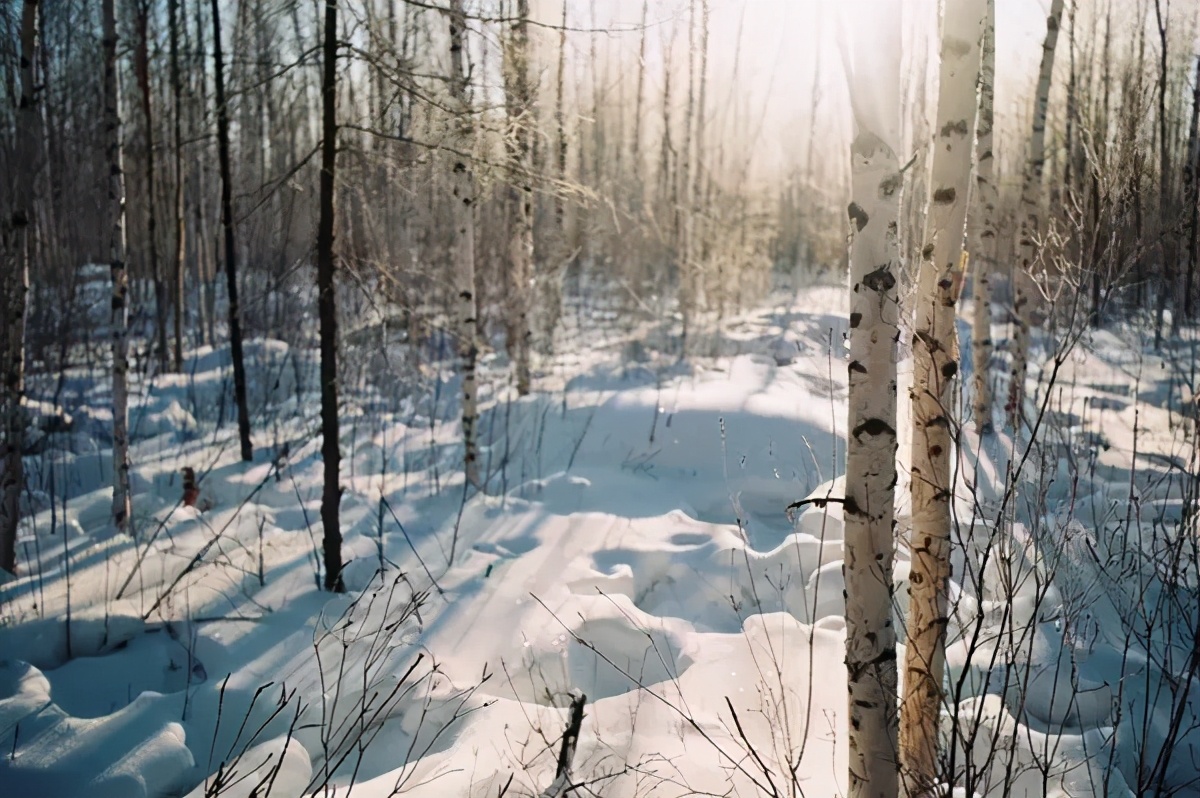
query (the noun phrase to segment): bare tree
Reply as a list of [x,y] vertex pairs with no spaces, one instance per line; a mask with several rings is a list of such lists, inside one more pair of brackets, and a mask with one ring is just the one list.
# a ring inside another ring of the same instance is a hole
[[998,194],[995,182],[993,148],[995,56],[994,26],[995,18],[995,0],[988,0],[981,48],[976,135],[975,191],[972,197],[973,209],[968,218],[973,267],[972,360],[974,364],[973,385],[973,410],[976,429],[981,436],[992,432],[993,397],[990,364],[993,348],[991,336],[992,310],[991,273],[996,261]]
[[533,183],[530,142],[531,130],[536,118],[532,102],[529,73],[528,0],[517,0],[517,12],[512,21],[505,48],[505,72],[504,81],[509,127],[506,144],[509,166],[509,195],[511,222],[508,244],[507,325],[509,354],[513,361],[518,395],[527,395],[531,388],[530,343],[530,280],[533,275],[534,252],[533,201]]
[[34,216],[37,165],[43,147],[38,138],[38,114],[34,72],[35,51],[38,46],[38,0],[23,0],[20,39],[20,87],[16,123],[16,145],[12,190],[12,208],[0,231],[4,270],[0,277],[0,306],[5,312],[3,345],[0,354],[4,357],[2,407],[3,438],[0,442],[0,570],[16,573],[16,541],[19,523],[20,497],[24,484],[23,460],[25,417],[22,405],[25,387],[25,358],[27,303],[31,254],[33,246],[31,228]]
[[241,325],[241,311],[239,303],[235,238],[235,220],[233,216],[232,187],[232,173],[229,138],[229,111],[226,100],[225,81],[218,0],[211,0],[213,31],[214,71],[216,108],[218,127],[218,153],[221,176],[221,214],[224,237],[225,268],[227,283],[230,345],[238,423],[241,460],[248,462],[253,459]]
[[128,427],[128,275],[126,263],[125,194],[122,137],[120,115],[120,90],[117,57],[118,38],[113,0],[102,0],[104,68],[104,139],[109,173],[107,202],[108,246],[112,291],[110,324],[112,340],[113,470],[114,485],[113,490],[112,519],[119,532],[128,532],[132,513]]
[[568,4],[563,0],[555,85],[555,98],[554,115],[556,131],[555,140],[556,144],[553,177],[559,183],[554,192],[554,219],[553,242],[548,255],[544,256],[537,282],[538,292],[536,299],[538,324],[537,339],[540,350],[547,355],[553,351],[555,331],[561,319],[563,296],[563,280],[571,255],[566,229],[566,201],[564,197],[568,152],[564,107],[564,84],[566,65],[566,40],[568,16]]
[[1006,409],[1008,424],[1016,431],[1024,419],[1023,405],[1027,372],[1030,331],[1027,308],[1029,301],[1027,280],[1039,257],[1040,217],[1041,186],[1045,159],[1045,130],[1054,57],[1065,0],[1052,0],[1047,20],[1047,27],[1034,103],[1033,119],[1028,158],[1023,173],[1018,241],[1020,256],[1019,269],[1015,270],[1012,281],[1013,290],[1010,381]]
[[1155,329],[1155,348],[1161,347],[1167,298],[1174,285],[1176,264],[1176,233],[1171,227],[1172,206],[1171,183],[1171,150],[1169,138],[1167,107],[1167,96],[1169,89],[1169,44],[1168,29],[1170,6],[1169,0],[1164,11],[1162,0],[1154,0],[1155,19],[1160,41],[1160,65],[1158,87],[1158,112],[1159,134],[1158,139],[1159,161],[1159,222],[1161,229],[1159,240],[1161,255],[1161,271],[1156,300]]
[[1184,174],[1184,191],[1185,207],[1190,209],[1188,224],[1189,237],[1188,256],[1183,297],[1185,318],[1190,321],[1195,320],[1194,295],[1195,273],[1200,254],[1200,175],[1200,55],[1197,55],[1196,66],[1193,75],[1193,86],[1192,111],[1189,129],[1187,158]]
[[157,359],[161,370],[165,371],[168,363],[168,350],[166,326],[167,296],[158,253],[155,148],[151,82],[150,77],[149,34],[150,5],[146,0],[139,0],[136,13],[136,23],[138,38],[135,50],[135,70],[140,94],[144,125],[144,176],[145,180],[146,244],[151,275],[154,283],[155,301],[156,345]]
[[475,211],[476,189],[474,174],[469,154],[474,146],[474,126],[468,94],[468,78],[465,61],[466,19],[462,0],[450,0],[449,39],[451,71],[450,88],[456,116],[454,120],[455,144],[451,180],[454,218],[453,269],[457,293],[457,311],[456,315],[459,365],[462,382],[462,411],[461,420],[464,444],[464,466],[467,482],[480,487],[477,435],[478,409],[476,364],[478,351],[478,305],[475,287]]
[[173,363],[176,373],[183,370],[183,327],[185,308],[185,275],[184,271],[186,232],[184,197],[183,142],[182,126],[183,104],[182,88],[179,66],[179,0],[168,0],[168,12],[170,63],[170,80],[173,108],[172,108],[174,180],[173,207],[175,242],[173,257],[174,321],[174,338]]
[[324,530],[323,545],[325,571],[324,584],[327,591],[344,592],[339,511],[341,495],[337,368],[337,317],[334,251],[334,191],[337,129],[336,110],[337,9],[336,0],[325,0],[322,76],[322,163],[320,177],[319,216],[316,247],[320,349],[320,362],[323,480],[321,515]]
[[901,706],[900,745],[902,771],[911,795],[932,790],[938,781],[938,743],[942,697],[950,572],[953,426],[959,357],[955,310],[963,277],[962,254],[970,181],[980,50],[986,12],[985,0],[962,0],[946,5],[943,24],[937,118],[931,168],[932,194],[927,216],[916,300],[916,326],[913,338],[914,370],[911,404],[913,436],[911,486],[912,498],[911,569],[903,702]]

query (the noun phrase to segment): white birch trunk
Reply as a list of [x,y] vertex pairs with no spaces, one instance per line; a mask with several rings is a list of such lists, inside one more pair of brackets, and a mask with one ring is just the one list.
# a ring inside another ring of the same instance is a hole
[[943,27],[937,117],[931,172],[931,192],[916,300],[916,324],[913,338],[914,370],[912,393],[912,510],[910,598],[907,620],[904,696],[901,706],[900,741],[902,773],[910,795],[928,791],[938,782],[938,735],[942,702],[952,518],[952,427],[959,360],[955,310],[962,282],[962,255],[971,168],[976,101],[985,0],[957,0],[946,5]]
[[454,159],[451,178],[454,211],[453,266],[457,300],[458,352],[462,384],[462,413],[461,420],[464,443],[464,469],[468,482],[477,487],[481,485],[478,462],[477,429],[478,412],[476,363],[478,350],[477,337],[477,301],[475,289],[475,249],[474,206],[476,194],[474,175],[468,154],[472,151],[474,134],[464,61],[465,17],[462,0],[450,0],[450,21],[451,91],[456,117],[454,121],[455,149],[458,153]]
[[853,201],[849,210],[852,229],[849,400],[845,506],[845,561],[850,770],[850,798],[880,798],[896,795],[898,782],[896,715],[897,687],[896,636],[892,621],[894,538],[894,504],[897,442],[896,349],[899,314],[897,298],[899,198],[902,181],[895,152],[874,133],[860,130],[852,146]]
[[1015,433],[1024,419],[1023,407],[1030,338],[1029,324],[1025,314],[1029,299],[1026,285],[1031,271],[1039,257],[1038,239],[1040,235],[1039,212],[1041,183],[1045,157],[1045,129],[1054,57],[1065,0],[1052,0],[1047,20],[1047,31],[1044,43],[1036,93],[1029,156],[1023,176],[1018,244],[1021,263],[1011,279],[1013,291],[1010,382],[1006,410],[1008,422]]
[[899,4],[883,0],[855,5],[855,13],[870,13],[878,24],[854,28],[853,46],[842,45],[855,130],[851,151],[852,200],[849,209],[851,235],[847,445],[846,453],[845,528],[846,659],[848,694],[848,798],[895,798],[899,792],[899,769],[896,634],[893,622],[894,592],[893,582],[897,432],[897,348],[900,325],[898,301],[900,200],[903,181],[897,154],[901,139],[899,87],[900,53],[896,30],[902,25]]
[[973,377],[973,412],[977,432],[981,435],[992,433],[993,392],[989,364],[992,358],[993,344],[991,337],[991,272],[996,260],[996,213],[998,194],[994,180],[993,138],[995,58],[994,24],[995,16],[995,0],[987,0],[981,56],[976,137],[976,172],[972,211],[969,220],[969,244],[972,255],[974,276],[972,334],[974,372]]
[[102,0],[104,69],[103,74],[104,96],[104,133],[109,175],[107,203],[109,238],[108,244],[112,290],[110,323],[112,339],[113,377],[112,393],[113,415],[113,491],[112,518],[118,532],[128,532],[132,509],[130,493],[128,439],[128,309],[127,305],[128,281],[125,259],[125,195],[119,101],[120,90],[117,63],[117,36],[114,0]]
[[38,43],[38,0],[23,0],[20,41],[20,92],[16,120],[16,155],[13,182],[7,186],[13,191],[12,215],[4,221],[2,248],[4,273],[0,275],[0,309],[4,312],[3,367],[3,382],[0,411],[3,437],[0,441],[0,570],[16,574],[16,543],[20,513],[20,494],[24,487],[23,460],[25,417],[22,407],[25,381],[25,340],[30,259],[37,165],[42,148],[38,140],[39,117],[36,102],[34,70],[35,50]]

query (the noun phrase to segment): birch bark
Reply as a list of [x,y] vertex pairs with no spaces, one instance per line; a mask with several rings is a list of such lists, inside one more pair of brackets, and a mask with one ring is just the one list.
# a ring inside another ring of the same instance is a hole
[[990,365],[993,349],[991,334],[991,273],[996,257],[996,214],[998,194],[994,180],[993,138],[995,57],[994,25],[995,15],[995,0],[987,0],[981,51],[975,150],[976,154],[974,206],[969,218],[970,246],[974,262],[972,336],[974,372],[973,379],[973,413],[977,432],[983,436],[993,431],[992,417],[993,399]]
[[450,85],[455,114],[454,126],[455,150],[459,153],[454,159],[451,178],[454,215],[453,268],[457,291],[458,354],[462,383],[462,414],[461,421],[464,443],[464,467],[467,481],[478,488],[481,484],[478,467],[477,426],[478,413],[476,365],[478,349],[477,338],[477,300],[475,290],[475,247],[474,208],[476,189],[472,166],[466,154],[472,151],[474,135],[464,59],[465,14],[462,0],[451,0],[449,22],[451,69]]
[[946,4],[943,26],[936,129],[931,169],[932,190],[926,222],[916,301],[916,324],[913,338],[914,374],[911,401],[913,437],[911,482],[912,508],[910,595],[907,623],[904,694],[901,706],[900,743],[902,773],[910,795],[932,790],[938,781],[938,738],[943,684],[952,520],[952,472],[953,426],[959,357],[955,310],[964,275],[962,259],[971,166],[985,0],[958,0]]
[[874,3],[879,25],[856,31],[853,53],[843,46],[855,127],[851,153],[852,201],[848,207],[852,241],[850,255],[849,379],[845,514],[846,654],[848,689],[849,798],[895,798],[899,788],[896,635],[893,620],[894,519],[897,437],[897,344],[899,335],[898,280],[900,264],[899,225],[902,178],[896,153],[900,139],[900,110],[895,76],[899,74],[900,54],[894,32],[901,25],[898,3]]
[[102,42],[104,59],[103,76],[104,98],[104,116],[103,131],[109,174],[107,200],[108,247],[112,290],[110,324],[112,341],[113,375],[112,394],[113,416],[113,487],[112,518],[118,532],[128,532],[132,508],[130,489],[130,465],[128,449],[128,280],[125,259],[126,235],[125,222],[125,191],[119,98],[120,90],[117,63],[117,36],[114,0],[102,0],[103,33]]

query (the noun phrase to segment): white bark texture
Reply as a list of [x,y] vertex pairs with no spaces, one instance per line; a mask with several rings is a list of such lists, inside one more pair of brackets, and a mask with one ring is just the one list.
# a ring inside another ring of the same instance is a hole
[[103,71],[104,101],[104,133],[109,173],[107,205],[109,237],[108,243],[112,291],[110,324],[112,340],[113,368],[112,402],[113,406],[113,491],[112,518],[118,532],[128,532],[132,509],[130,490],[128,440],[128,308],[127,304],[128,280],[125,259],[126,236],[125,227],[125,194],[119,101],[120,88],[117,64],[117,36],[114,0],[102,0],[104,66]]
[[1029,324],[1025,314],[1028,298],[1027,280],[1039,257],[1038,241],[1040,234],[1039,214],[1040,194],[1045,155],[1045,127],[1055,52],[1065,0],[1052,0],[1047,20],[1047,31],[1044,43],[1037,87],[1028,159],[1023,176],[1018,244],[1020,255],[1019,267],[1012,276],[1013,291],[1010,382],[1006,410],[1009,425],[1016,431],[1024,418],[1023,407],[1030,337]]
[[25,418],[22,408],[25,379],[25,331],[29,285],[29,263],[32,246],[31,228],[34,217],[34,195],[38,157],[41,150],[38,140],[39,121],[34,82],[35,47],[37,43],[38,0],[24,0],[21,19],[20,58],[20,91],[16,119],[16,166],[11,184],[5,181],[12,194],[11,216],[3,222],[0,249],[4,259],[0,276],[0,308],[4,315],[3,346],[0,350],[3,360],[3,383],[0,391],[2,434],[0,441],[0,570],[16,573],[16,539],[19,525],[20,495],[24,487],[23,455]]
[[530,287],[534,258],[532,166],[530,160],[530,126],[534,117],[528,67],[529,42],[527,24],[529,13],[529,0],[518,0],[518,9],[506,48],[506,69],[505,82],[510,130],[507,143],[510,168],[509,178],[512,220],[509,242],[509,273],[507,305],[508,317],[508,349],[514,365],[516,386],[519,396],[527,395],[531,388],[530,347],[531,343],[530,312]]
[[917,794],[932,789],[938,782],[938,741],[945,660],[947,589],[950,581],[951,471],[952,429],[959,359],[954,311],[962,285],[963,234],[966,227],[976,102],[985,0],[959,0],[946,4],[942,41],[936,134],[934,138],[931,192],[916,300],[916,329],[913,334],[912,441],[912,557],[904,670],[904,699],[900,707],[900,758],[903,777],[910,793]]
[[900,327],[898,289],[900,263],[899,223],[902,180],[897,153],[901,141],[899,76],[901,59],[897,32],[902,22],[899,3],[882,0],[854,4],[856,13],[870,13],[877,24],[858,27],[846,16],[841,47],[856,130],[851,152],[852,200],[849,209],[852,242],[850,256],[850,344],[845,516],[846,663],[848,686],[848,798],[896,798],[899,787],[898,715],[896,633],[893,623],[894,522],[897,438],[897,352]]
[[989,365],[993,350],[991,335],[991,274],[996,258],[996,213],[998,194],[994,179],[993,139],[995,58],[994,24],[995,16],[995,0],[987,0],[981,55],[976,136],[975,192],[972,198],[973,205],[969,219],[969,243],[974,274],[972,334],[974,372],[973,377],[973,413],[977,432],[984,436],[992,431],[993,392]]
[[475,247],[474,208],[476,189],[472,166],[467,155],[472,151],[474,135],[471,111],[468,97],[464,55],[465,35],[465,14],[462,0],[450,0],[450,20],[451,92],[456,116],[454,121],[455,151],[451,179],[454,212],[453,267],[456,284],[459,364],[462,380],[462,427],[464,443],[464,466],[468,483],[480,486],[477,439],[478,408],[476,364],[478,351],[477,336],[477,300],[475,288]]
[[845,512],[846,652],[849,694],[849,798],[884,798],[898,794],[896,637],[893,622],[894,497],[896,480],[896,345],[900,327],[897,299],[899,197],[902,184],[897,157],[891,147],[870,131],[861,130],[852,145],[853,199],[849,209],[852,232],[848,442],[847,447]]

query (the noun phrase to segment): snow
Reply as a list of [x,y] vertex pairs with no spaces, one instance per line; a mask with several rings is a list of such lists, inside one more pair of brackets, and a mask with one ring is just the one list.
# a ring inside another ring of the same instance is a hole
[[[348,595],[320,591],[320,455],[316,430],[315,355],[275,341],[247,342],[257,456],[253,463],[238,462],[226,349],[197,349],[182,375],[151,375],[134,386],[134,538],[115,535],[108,519],[111,471],[103,384],[95,373],[71,373],[63,407],[32,405],[73,421],[27,458],[34,503],[19,538],[20,577],[0,587],[0,780],[7,796],[296,796],[322,790],[345,796],[539,795],[551,786],[571,695],[582,690],[588,701],[571,777],[605,796],[780,793],[841,796],[846,781],[842,490],[845,391],[843,290],[814,287],[780,305],[728,320],[719,356],[678,365],[646,344],[635,370],[623,358],[630,340],[593,335],[587,352],[561,355],[541,376],[542,394],[518,400],[505,394],[503,359],[490,359],[483,375],[494,387],[479,426],[487,493],[463,489],[453,382],[382,411],[373,397],[346,396],[342,513]],[[957,751],[953,795],[1133,795],[1163,748],[1174,749],[1162,782],[1178,794],[1197,794],[1192,763],[1200,748],[1188,668],[1196,575],[1163,576],[1186,505],[1174,458],[1187,458],[1166,361],[1130,348],[1127,336],[1097,332],[1063,372],[1054,412],[1074,415],[1028,457],[1014,498],[1006,478],[1030,442],[1000,435],[982,444],[964,429],[960,449],[959,535],[947,656],[950,699],[942,722]],[[199,475],[209,508],[182,507],[179,472],[188,465]],[[900,539],[896,575],[897,619],[905,612],[908,544]],[[1001,506],[1016,507],[1012,528],[996,522]]]

